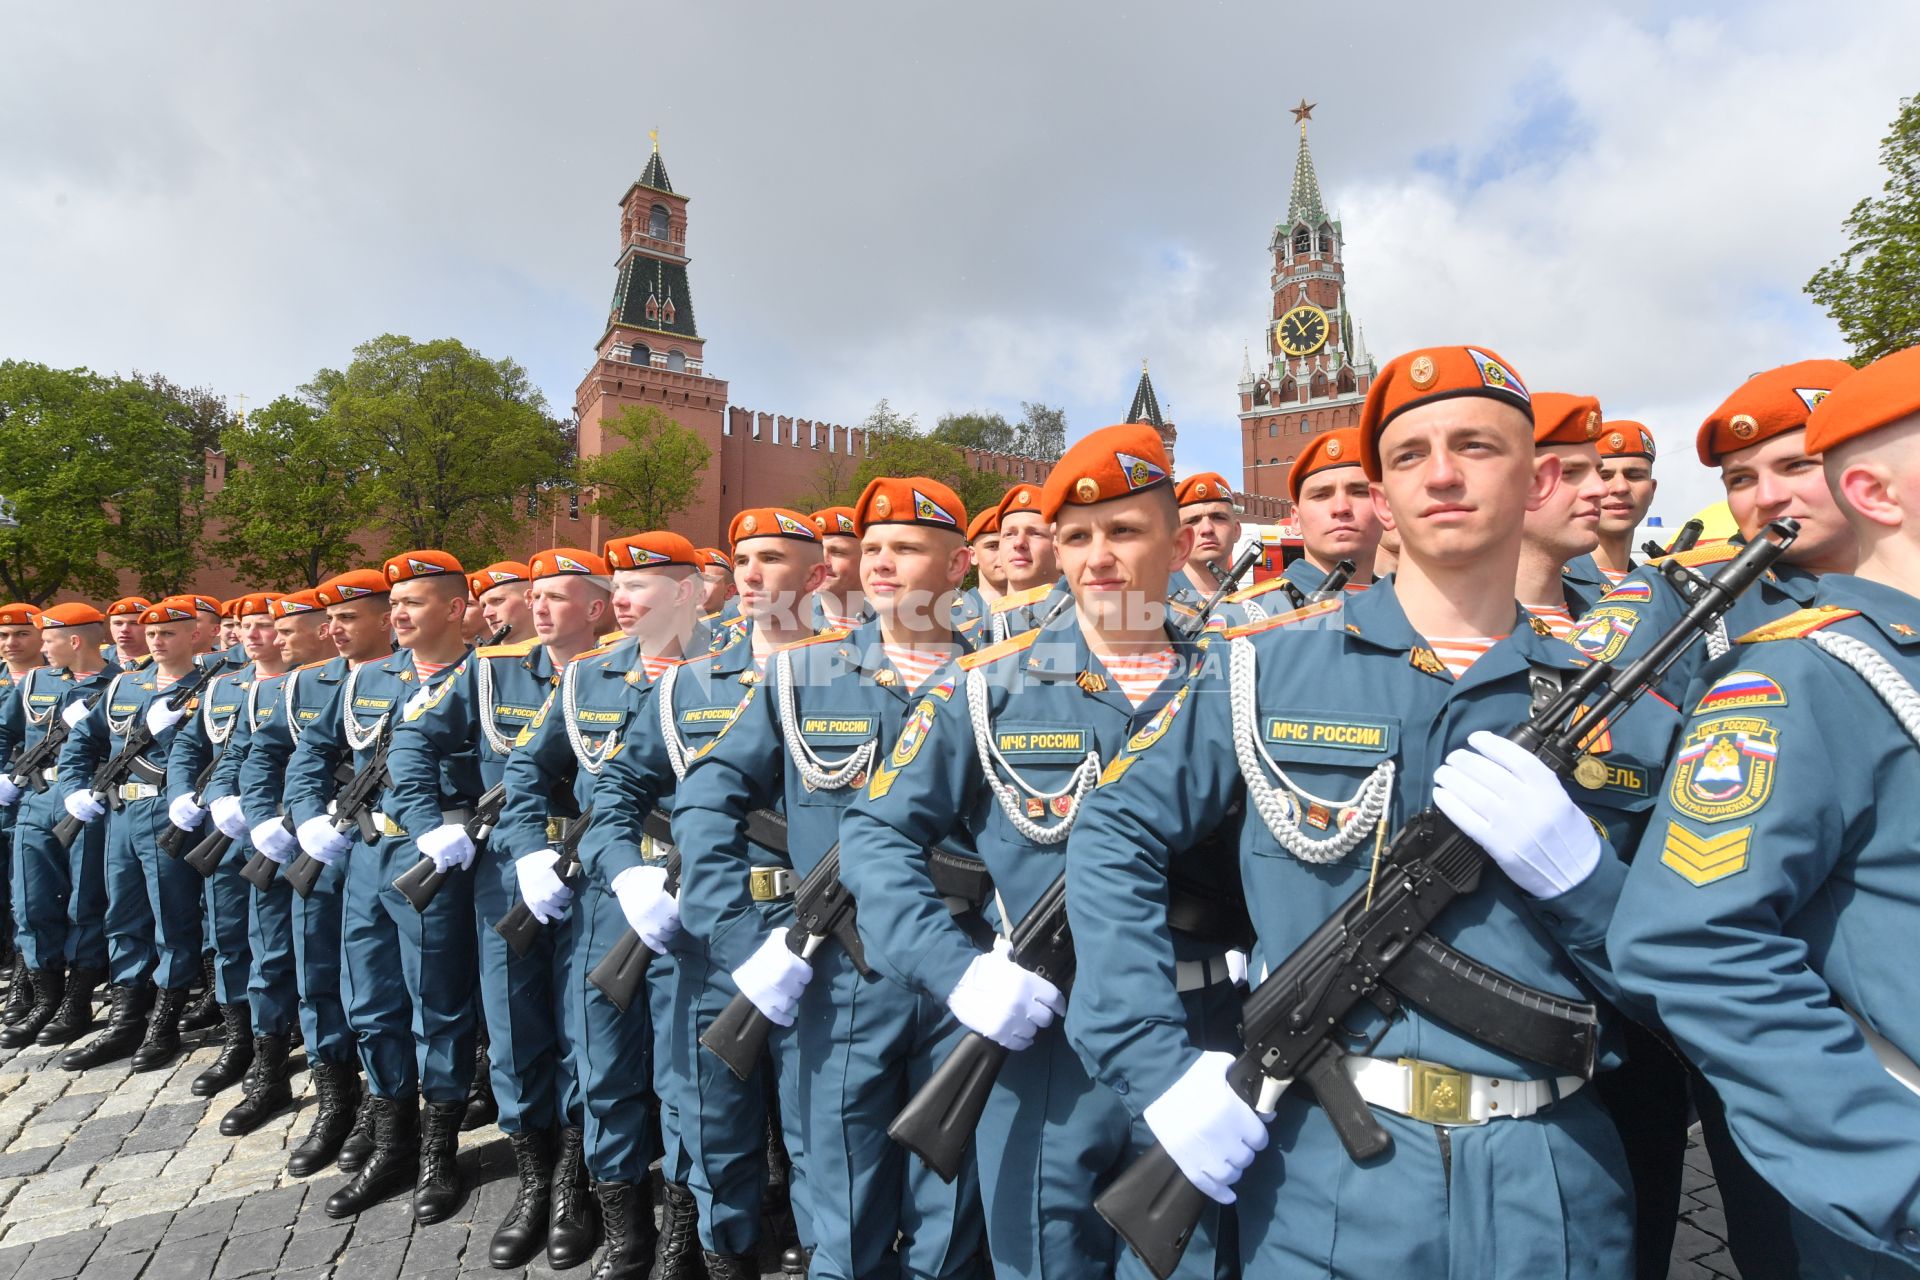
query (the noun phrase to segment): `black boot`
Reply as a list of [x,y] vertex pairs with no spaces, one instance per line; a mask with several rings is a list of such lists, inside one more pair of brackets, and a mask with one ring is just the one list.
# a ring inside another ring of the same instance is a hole
[[754,1254],[724,1254],[703,1250],[703,1259],[709,1280],[759,1280],[760,1274]]
[[120,1060],[132,1054],[142,1042],[152,1001],[152,987],[143,982],[116,985],[110,988],[110,1007],[106,1026],[89,1040],[66,1051],[59,1060],[63,1069],[79,1071]]
[[181,1049],[179,1019],[189,1000],[189,991],[184,986],[160,989],[147,1025],[146,1033],[132,1057],[131,1066],[136,1073],[159,1069],[171,1065]]
[[350,1217],[412,1186],[418,1165],[417,1136],[417,1105],[412,1098],[402,1101],[370,1095],[362,1107],[371,1117],[374,1147],[354,1178],[325,1201],[324,1211],[332,1218]]
[[200,999],[178,1014],[176,1028],[179,1034],[186,1035],[218,1025],[222,1022],[221,1007],[218,1001],[216,977],[216,953],[207,950],[202,956],[203,993]]
[[348,1135],[339,1149],[335,1163],[344,1172],[357,1172],[370,1157],[374,1147],[374,1128],[373,1115],[369,1105],[372,1097],[371,1084],[367,1083],[358,1092],[353,1123]]
[[30,988],[32,1000],[28,1010],[21,1020],[0,1030],[0,1048],[17,1049],[35,1043],[37,1036],[56,1016],[65,991],[65,969],[57,966],[29,972],[20,980]]
[[476,1040],[473,1072],[460,1128],[463,1132],[471,1131],[493,1123],[497,1120],[499,1112],[491,1078],[489,1055],[489,1042],[484,1020],[480,1018]]
[[10,971],[8,997],[4,1010],[0,1010],[0,1024],[11,1027],[21,1021],[32,1007],[34,997],[31,983],[27,975],[24,953],[16,950],[13,955]]
[[58,1011],[50,1021],[43,1025],[34,1039],[35,1045],[46,1046],[67,1044],[87,1034],[94,1027],[93,994],[106,975],[101,970],[76,966],[67,976],[64,993]]
[[450,1217],[458,1208],[464,1197],[464,1185],[457,1159],[457,1145],[460,1119],[465,1109],[465,1102],[428,1102],[423,1111],[419,1149],[418,1177],[413,1198],[413,1211],[416,1224],[429,1225]]
[[657,1235],[645,1185],[622,1182],[594,1182],[593,1190],[604,1226],[606,1246],[590,1280],[648,1280]]
[[553,1152],[553,1136],[551,1130],[537,1129],[509,1135],[519,1184],[516,1199],[492,1237],[489,1252],[490,1265],[498,1269],[521,1268],[538,1253],[545,1242],[550,1201]]
[[578,1265],[592,1257],[596,1232],[595,1212],[584,1165],[582,1129],[569,1127],[561,1130],[559,1148],[552,1179],[552,1211],[547,1250],[549,1266],[557,1270]]
[[661,1219],[652,1275],[653,1280],[705,1280],[697,1229],[697,1203],[689,1186],[666,1182],[663,1191]]
[[292,1095],[286,1072],[289,1042],[286,1036],[266,1035],[255,1038],[250,1048],[251,1069],[247,1071],[243,1098],[220,1120],[219,1131],[224,1136],[236,1137],[251,1133],[272,1117],[292,1106]]
[[246,1076],[255,1059],[255,1043],[251,1036],[250,1009],[246,1004],[221,1005],[223,1028],[222,1050],[213,1063],[190,1083],[190,1092],[195,1097],[212,1097]]
[[294,1149],[288,1161],[288,1172],[297,1177],[311,1176],[336,1160],[350,1131],[354,1130],[359,1093],[357,1072],[352,1067],[315,1061],[310,1066],[316,1097],[316,1106],[312,1124],[307,1134]]

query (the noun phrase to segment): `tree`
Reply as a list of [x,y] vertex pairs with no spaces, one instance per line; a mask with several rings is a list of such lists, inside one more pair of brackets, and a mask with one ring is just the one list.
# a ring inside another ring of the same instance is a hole
[[697,433],[681,425],[657,406],[626,406],[604,423],[604,430],[625,443],[600,455],[582,460],[577,467],[578,483],[594,495],[585,505],[588,512],[606,517],[617,527],[632,530],[655,530],[667,528],[672,517],[690,506],[697,494],[701,475],[711,459],[711,450]]
[[1066,427],[1064,410],[1053,408],[1041,403],[1022,402],[1022,419],[1015,429],[1015,451],[1029,457],[1050,462],[1058,459],[1065,450],[1065,435]]
[[1836,320],[1857,365],[1920,343],[1920,96],[1903,99],[1891,132],[1882,140],[1881,159],[1889,175],[1879,196],[1866,198],[1856,204],[1843,225],[1850,243],[1841,256],[1815,273],[1804,289]]
[[154,598],[186,589],[203,559],[205,522],[210,504],[206,483],[207,452],[218,449],[222,431],[233,419],[223,399],[207,388],[182,388],[160,374],[136,374],[118,388],[123,395],[148,402],[165,424],[160,430],[147,432],[151,441],[140,457],[140,482],[125,487],[114,504],[117,555],[135,574],[140,592]]
[[569,440],[546,415],[544,400],[517,362],[488,359],[453,338],[421,343],[391,333],[359,345],[346,371],[322,370],[312,387],[325,412],[347,436],[349,454],[370,457],[376,463],[363,482],[372,519],[384,536],[383,552],[432,546],[478,564],[495,559],[520,530],[519,502],[529,490],[562,481],[570,475]]
[[976,412],[943,416],[930,434],[933,438],[960,448],[1002,453],[1012,452],[1016,445],[1016,430],[1001,414]]
[[960,447],[920,432],[914,416],[897,414],[883,398],[861,426],[868,446],[848,485],[835,496],[835,504],[851,505],[877,476],[924,476],[947,483],[960,496],[970,515],[999,500],[1006,488],[996,475],[971,468]]
[[357,452],[337,420],[317,407],[318,395],[306,400],[280,396],[246,421],[232,424],[221,437],[229,466],[226,485],[213,501],[213,513],[224,525],[224,534],[212,544],[212,553],[252,582],[310,586],[361,561],[362,550],[353,536],[367,517],[366,483],[373,460]]

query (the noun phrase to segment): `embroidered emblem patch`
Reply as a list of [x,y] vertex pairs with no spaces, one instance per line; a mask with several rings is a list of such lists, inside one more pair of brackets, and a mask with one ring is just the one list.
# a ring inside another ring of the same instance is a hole
[[1129,738],[1126,749],[1130,753],[1142,752],[1163,737],[1188,696],[1192,686],[1190,682],[1181,688],[1154,716],[1147,724]]
[[1816,408],[1830,393],[1830,389],[1795,387],[1795,392],[1802,400],[1809,412]]
[[1416,670],[1428,675],[1439,676],[1446,672],[1445,665],[1432,650],[1423,646],[1414,646],[1409,653],[1409,663]]
[[1115,458],[1121,469],[1130,490],[1139,490],[1166,478],[1166,472],[1153,462],[1124,452],[1115,451]]
[[[914,507],[915,518],[922,521],[931,520],[957,527],[957,522],[951,513],[932,499],[918,490],[911,490]],[[851,528],[844,531],[851,533]]]
[[1778,733],[1765,718],[1728,716],[1702,722],[1690,732],[1676,760],[1668,795],[1676,811],[1704,822],[1721,822],[1741,817],[1760,808],[1770,796],[1777,757]]
[[891,753],[890,763],[894,769],[903,768],[913,760],[924,743],[934,718],[936,708],[930,699],[922,699],[904,724]]
[[1745,708],[1787,705],[1787,697],[1777,682],[1761,673],[1749,671],[1736,671],[1720,679],[1703,695],[1695,709],[1695,714],[1712,711],[1727,711]]
[[1597,608],[1581,622],[1570,638],[1571,642],[1580,652],[1596,661],[1611,661],[1623,651],[1638,623],[1640,613],[1632,609],[1602,606]]
[[1467,353],[1474,361],[1486,386],[1515,393],[1523,400],[1530,402],[1530,395],[1517,377],[1497,360],[1487,354],[1468,347]]
[[1677,823],[1670,823],[1661,857],[1662,863],[1696,886],[1702,886],[1742,871],[1747,867],[1752,833],[1751,825],[1710,837],[1697,835]]
[[1603,605],[1614,602],[1646,602],[1652,599],[1652,584],[1642,581],[1625,581],[1612,588],[1603,595],[1598,602]]
[[803,524],[780,512],[775,512],[776,521],[781,531],[790,535],[795,535],[805,538],[812,538],[816,536],[815,531],[809,529]]

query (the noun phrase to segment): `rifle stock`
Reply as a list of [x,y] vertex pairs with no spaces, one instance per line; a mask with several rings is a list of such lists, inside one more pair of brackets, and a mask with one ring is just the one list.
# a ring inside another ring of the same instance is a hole
[[[114,797],[114,792],[132,773],[134,766],[154,743],[157,736],[149,726],[145,715],[141,714],[127,729],[121,745],[96,769],[88,787],[114,810],[123,804]],[[210,677],[198,671],[194,677],[180,681],[161,699],[168,710],[179,710],[182,700],[190,698]],[[52,828],[52,836],[62,848],[69,848],[86,824],[68,814]]]
[[[1452,901],[1477,889],[1488,856],[1437,810],[1425,809],[1402,826],[1383,855],[1376,889],[1360,888],[1247,995],[1241,1024],[1244,1047],[1227,1076],[1235,1091],[1259,1113],[1270,1113],[1290,1080],[1306,1080],[1354,1160],[1369,1159],[1389,1149],[1391,1141],[1342,1069],[1344,1015],[1393,980],[1397,964],[1419,944],[1429,926]],[[1508,736],[1565,777],[1582,757],[1582,746],[1649,690],[1688,647],[1701,638],[1798,535],[1794,521],[1777,521],[1708,582],[1686,612],[1645,655],[1618,676],[1606,662],[1585,668],[1553,699]],[[1128,1168],[1095,1200],[1095,1208],[1160,1280],[1172,1275],[1207,1203],[1160,1144]]]
[[185,855],[185,862],[205,878],[211,878],[233,844],[234,839],[216,830]]
[[[393,882],[393,887],[400,892],[418,912],[424,912],[444,884],[450,872],[438,872],[432,859],[424,857]],[[465,834],[477,847],[485,842],[498,821],[506,793],[503,781],[487,789],[476,803],[474,813],[464,825]]]
[[[523,900],[518,902],[493,926],[496,933],[504,939],[517,957],[525,957],[544,926]],[[576,852],[591,821],[593,811],[591,805],[573,820],[567,835],[556,850],[560,857],[555,869],[558,876],[570,889],[574,888],[583,868]]]
[[[392,734],[392,723],[389,712],[382,725],[377,739],[366,761],[336,793],[333,806],[333,828],[343,836],[357,827],[369,847],[379,835],[372,821],[373,802],[387,784],[387,760]],[[286,867],[286,880],[303,899],[309,896],[325,864],[304,851]]]

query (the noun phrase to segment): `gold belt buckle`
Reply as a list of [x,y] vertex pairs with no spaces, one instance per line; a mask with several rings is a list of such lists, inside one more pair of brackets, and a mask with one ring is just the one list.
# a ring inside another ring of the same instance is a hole
[[1407,1116],[1420,1122],[1432,1124],[1470,1124],[1470,1078],[1466,1072],[1417,1059],[1401,1058],[1398,1064],[1411,1070]]
[[567,820],[563,818],[548,818],[546,825],[546,837],[550,845],[565,841]]
[[379,834],[386,837],[401,837],[407,833],[390,817],[383,813],[376,813],[375,824],[376,829]]
[[139,784],[130,782],[121,784],[118,790],[120,800],[124,802],[131,802],[142,798],[140,793]]
[[754,901],[771,901],[777,897],[777,878],[779,868],[753,868],[750,872],[750,895]]

